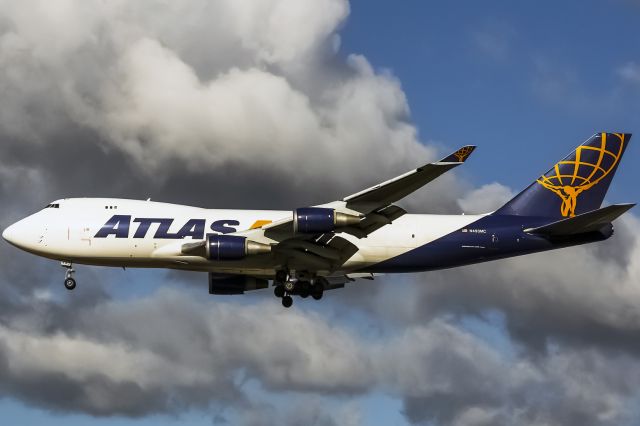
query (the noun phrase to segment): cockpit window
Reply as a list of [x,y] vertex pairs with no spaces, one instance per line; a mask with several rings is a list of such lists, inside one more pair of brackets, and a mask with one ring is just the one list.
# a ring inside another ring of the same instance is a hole
[[44,208],[59,208],[59,204],[55,203],[51,203],[53,204],[49,204]]

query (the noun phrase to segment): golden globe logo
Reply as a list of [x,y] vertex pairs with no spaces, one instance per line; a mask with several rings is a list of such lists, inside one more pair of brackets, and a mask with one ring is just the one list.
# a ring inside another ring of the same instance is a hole
[[[555,165],[552,171],[540,177],[537,182],[545,188],[553,192],[562,199],[561,214],[565,217],[574,217],[578,196],[596,185],[614,170],[622,155],[624,143],[624,134],[613,133],[609,139],[606,133],[602,133],[599,146],[584,145],[577,148],[574,160],[563,160]],[[588,157],[593,157],[595,152],[596,162],[589,161]]]

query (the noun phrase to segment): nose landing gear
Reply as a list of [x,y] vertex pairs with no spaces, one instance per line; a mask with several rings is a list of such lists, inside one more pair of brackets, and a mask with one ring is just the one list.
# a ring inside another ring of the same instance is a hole
[[71,290],[75,289],[76,285],[76,282],[72,275],[76,272],[75,271],[72,267],[72,263],[63,261],[62,263],[61,261],[61,266],[66,268],[65,278],[64,283],[64,285],[67,290]]

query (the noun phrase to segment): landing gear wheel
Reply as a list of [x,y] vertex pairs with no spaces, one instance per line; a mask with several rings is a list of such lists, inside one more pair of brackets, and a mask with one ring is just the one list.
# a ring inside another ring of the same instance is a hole
[[70,277],[68,278],[66,278],[64,282],[64,285],[67,290],[71,290],[75,289],[76,285],[76,280]]
[[291,293],[294,291],[295,287],[295,282],[291,281],[286,281],[288,282],[285,282],[283,287],[286,292]]
[[317,282],[313,284],[311,292],[312,297],[316,300],[318,300],[322,299],[324,290],[324,286],[321,282]]
[[311,291],[311,283],[307,281],[298,281],[296,284],[296,293],[301,296],[299,297],[306,298],[310,295]]
[[73,290],[76,286],[76,282],[73,278],[73,273],[74,275],[75,271],[72,267],[72,263],[69,261],[62,261],[61,264],[62,267],[66,268],[65,279],[64,284],[66,289],[69,290]]
[[293,300],[291,296],[287,295],[282,298],[282,303],[283,307],[288,308],[292,306],[293,302]]
[[280,298],[284,297],[285,293],[284,288],[282,285],[277,285],[274,289],[274,295],[279,298]]

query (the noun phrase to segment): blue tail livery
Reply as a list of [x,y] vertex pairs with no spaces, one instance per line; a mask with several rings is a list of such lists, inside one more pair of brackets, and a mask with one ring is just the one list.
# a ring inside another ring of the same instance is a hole
[[559,162],[494,214],[530,216],[539,216],[555,218],[562,218],[571,217],[594,210],[600,207],[622,157],[629,142],[631,134],[621,133],[599,133],[594,135]]

